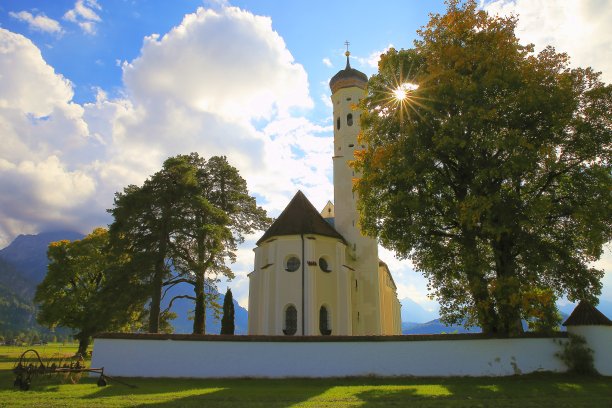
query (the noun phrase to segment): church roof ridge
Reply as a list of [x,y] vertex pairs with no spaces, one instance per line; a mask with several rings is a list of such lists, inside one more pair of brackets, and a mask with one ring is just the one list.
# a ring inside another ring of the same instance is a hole
[[336,238],[346,243],[345,238],[327,222],[302,192],[303,191],[299,190],[298,191],[283,211],[263,235],[256,243],[257,245],[270,238],[276,236],[314,234]]

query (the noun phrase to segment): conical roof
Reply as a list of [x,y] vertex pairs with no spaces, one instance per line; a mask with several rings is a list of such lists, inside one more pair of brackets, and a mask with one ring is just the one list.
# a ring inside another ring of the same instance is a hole
[[582,300],[576,307],[568,318],[563,324],[563,326],[576,326],[597,325],[612,326],[612,321],[609,319],[595,307],[588,302]]
[[274,236],[309,234],[315,234],[339,239],[346,243],[344,239],[320,214],[301,191],[298,191],[284,210],[260,239],[255,243],[258,245],[262,242]]
[[353,68],[351,68],[349,60],[349,54],[347,51],[347,61],[345,69],[340,71],[335,75],[331,78],[329,85],[333,94],[340,89],[344,88],[353,87],[358,87],[362,89],[366,88],[368,80],[367,75]]

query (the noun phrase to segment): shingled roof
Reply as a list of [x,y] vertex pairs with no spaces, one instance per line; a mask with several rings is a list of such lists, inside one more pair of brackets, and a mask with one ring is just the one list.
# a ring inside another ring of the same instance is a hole
[[336,238],[346,243],[345,239],[324,219],[301,191],[298,191],[284,210],[270,227],[256,243],[258,245],[262,242],[274,236],[309,234],[316,234]]
[[605,315],[592,305],[585,301],[581,301],[576,307],[568,318],[563,324],[563,326],[573,326],[596,325],[612,326],[612,321],[605,316]]

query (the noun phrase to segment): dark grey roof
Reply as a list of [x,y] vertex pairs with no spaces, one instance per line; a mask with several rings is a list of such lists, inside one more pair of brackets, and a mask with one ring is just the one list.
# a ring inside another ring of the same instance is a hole
[[284,210],[260,239],[255,243],[258,245],[262,242],[274,236],[309,234],[316,234],[339,239],[346,243],[344,239],[320,214],[300,190],[298,191]]
[[585,301],[581,301],[576,307],[568,318],[563,324],[563,326],[576,326],[597,325],[612,326],[612,321],[605,316],[605,315],[592,305]]
[[347,87],[356,86],[360,88],[365,89],[368,81],[367,75],[353,68],[351,68],[348,55],[347,56],[347,63],[345,69],[340,71],[335,75],[331,78],[329,85],[333,94],[339,89]]

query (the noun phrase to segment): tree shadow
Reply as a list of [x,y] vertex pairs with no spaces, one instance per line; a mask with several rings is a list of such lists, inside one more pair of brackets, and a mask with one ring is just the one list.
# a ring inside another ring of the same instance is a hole
[[546,406],[568,407],[589,406],[609,406],[612,396],[612,379],[603,377],[585,377],[555,374],[534,374],[530,375],[503,377],[464,377],[460,378],[402,379],[394,383],[397,388],[384,387],[362,392],[356,396],[362,401],[360,408],[368,408],[394,406],[494,406],[498,407],[511,406],[542,406],[542,401],[546,401]]
[[[120,379],[139,388],[130,389],[123,385],[110,381],[108,385],[82,398],[89,399],[123,396],[133,398],[133,406],[148,407],[200,407],[204,406],[215,407],[287,407],[304,402],[325,392],[329,387],[326,380],[282,379],[186,379],[182,380],[174,379],[170,381],[166,379]],[[157,395],[139,404],[139,395],[146,399],[145,395]],[[168,400],[156,401],[164,398],[161,394],[168,394]]]

